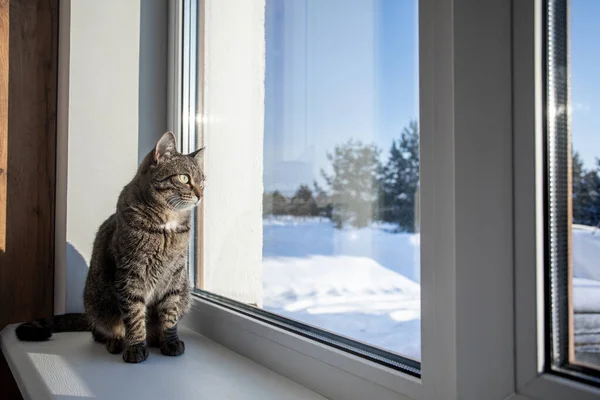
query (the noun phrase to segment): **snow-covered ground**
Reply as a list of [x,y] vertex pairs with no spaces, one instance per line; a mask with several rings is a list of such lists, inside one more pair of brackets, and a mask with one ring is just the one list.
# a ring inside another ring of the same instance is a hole
[[375,225],[368,228],[336,230],[326,219],[303,219],[284,217],[264,220],[263,227],[264,242],[263,249],[263,306],[267,310],[416,359],[420,359],[420,299],[419,270],[420,261],[419,234],[392,233],[392,226]]
[[[575,312],[588,313],[600,313],[600,231],[596,228],[578,225],[574,225],[572,230],[573,238],[573,304]],[[597,331],[600,332],[600,326],[598,326]]]
[[590,227],[573,225],[573,309],[575,356],[577,361],[591,365],[600,365],[600,230]]
[[[291,318],[416,359],[420,359],[420,287],[419,283],[420,247],[418,234],[393,233],[393,226],[375,225],[367,228],[337,230],[325,219],[303,219],[288,217],[264,219],[263,272],[264,308]],[[600,310],[600,230],[574,225],[573,239],[575,307],[593,307]]]

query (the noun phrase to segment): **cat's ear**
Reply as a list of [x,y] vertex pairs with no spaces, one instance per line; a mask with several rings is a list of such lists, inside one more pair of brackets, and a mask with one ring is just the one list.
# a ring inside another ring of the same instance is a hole
[[205,147],[203,147],[198,150],[194,152],[189,154],[189,156],[193,157],[197,163],[200,167],[203,167],[204,161],[204,153]]
[[169,131],[165,133],[157,143],[154,151],[153,158],[155,163],[161,159],[170,157],[172,155],[177,152],[176,140],[174,134]]

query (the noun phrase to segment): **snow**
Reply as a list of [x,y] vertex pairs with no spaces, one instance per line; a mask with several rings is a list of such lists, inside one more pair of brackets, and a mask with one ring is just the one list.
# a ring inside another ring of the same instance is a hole
[[573,292],[573,306],[575,312],[596,313],[600,313],[600,232],[597,228],[579,225],[573,225]]
[[575,356],[577,361],[591,365],[600,365],[600,337],[598,333],[600,329],[600,232],[597,228],[578,225],[574,225],[572,230],[573,244],[573,275],[572,284],[573,290],[574,328]]
[[263,225],[264,242],[263,247],[263,307],[267,310],[415,359],[420,359],[420,287],[419,283],[420,245],[419,234],[394,233],[394,226],[383,224],[374,224],[368,228],[337,230],[327,219],[309,218],[278,217],[265,219]]
[[[337,230],[328,219],[288,217],[271,217],[263,220],[263,271],[264,309],[415,359],[420,360],[420,289],[419,280],[420,258],[420,243],[418,234],[396,233],[393,224],[372,224],[369,228]],[[600,231],[595,228],[573,225],[574,312],[600,312]]]
[[575,313],[600,313],[600,281],[574,277],[573,280],[573,305]]
[[573,252],[574,256],[573,263],[574,277],[587,279],[596,281],[600,281],[600,230],[590,227],[579,225],[574,225],[572,230],[573,238]]

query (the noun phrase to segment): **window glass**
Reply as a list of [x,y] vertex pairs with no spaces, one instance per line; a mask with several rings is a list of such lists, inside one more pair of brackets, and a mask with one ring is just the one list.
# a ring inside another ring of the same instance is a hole
[[266,43],[262,284],[264,309],[416,360],[420,360],[420,292],[418,51],[417,0],[266,0]]
[[595,131],[600,121],[597,116],[600,81],[596,73],[595,62],[599,55],[593,49],[597,46],[595,41],[600,35],[595,19],[600,17],[600,3],[588,0],[548,0],[545,4],[545,117],[545,189],[546,197],[545,214],[546,238],[547,293],[549,297],[548,366],[551,370],[569,374],[582,379],[598,379],[600,366],[600,233],[600,139]]
[[570,51],[569,65],[571,80],[570,100],[572,145],[572,256],[573,318],[574,362],[581,363],[600,369],[600,120],[600,75],[597,70],[600,60],[600,27],[597,22],[600,18],[600,2],[593,0],[570,0],[568,28]]

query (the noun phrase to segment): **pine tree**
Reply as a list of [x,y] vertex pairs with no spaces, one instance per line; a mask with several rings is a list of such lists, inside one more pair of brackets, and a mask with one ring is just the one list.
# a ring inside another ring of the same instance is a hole
[[318,215],[332,220],[332,214],[333,208],[332,201],[330,197],[324,189],[314,180],[313,186],[314,188],[313,192],[316,194],[315,199],[317,210]]
[[331,164],[333,173],[327,174],[324,170],[320,171],[330,190],[333,208],[331,214],[336,227],[340,228],[348,224],[358,227],[366,227],[372,220],[374,215],[373,210],[376,205],[381,167],[379,159],[380,151],[373,145],[366,145],[359,141],[350,140],[344,144],[336,146],[333,152],[326,155]]
[[582,214],[583,216],[582,221],[585,225],[594,226],[600,225],[600,160],[596,158],[596,166],[593,170],[587,171],[584,173],[582,181],[582,188],[581,190],[584,194],[582,205]]
[[572,201],[573,223],[591,226],[598,226],[600,223],[600,160],[596,159],[596,165],[594,169],[585,169],[578,152],[573,151],[572,156]]
[[383,169],[381,197],[382,219],[386,221],[396,223],[399,227],[408,232],[414,232],[416,221],[416,195],[419,183],[419,131],[417,121],[412,121],[402,132],[399,140],[394,140],[391,146],[388,161]]
[[272,205],[273,215],[283,215],[287,214],[288,199],[278,191],[277,190],[273,192],[272,197]]
[[297,216],[316,216],[318,212],[317,209],[317,205],[312,192],[307,185],[301,185],[297,190],[294,196],[292,197],[290,207],[290,214]]
[[263,217],[273,215],[273,199],[272,194],[268,192],[264,192],[263,194],[262,207],[262,213]]
[[263,216],[278,215],[282,215],[286,214],[286,210],[288,203],[288,199],[277,190],[271,193],[267,192],[263,193]]
[[578,224],[582,224],[584,221],[584,208],[587,201],[587,194],[584,188],[584,177],[586,172],[584,169],[583,162],[580,157],[578,152],[574,151],[572,153],[572,201],[573,223]]

